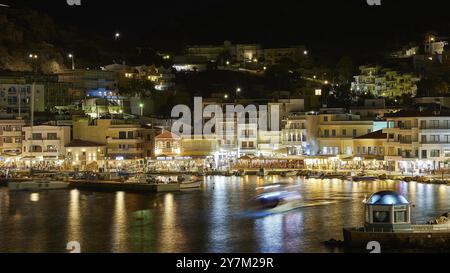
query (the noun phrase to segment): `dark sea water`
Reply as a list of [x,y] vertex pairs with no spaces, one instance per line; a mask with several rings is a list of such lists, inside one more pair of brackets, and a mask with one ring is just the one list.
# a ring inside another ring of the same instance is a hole
[[[325,246],[323,242],[331,238],[342,239],[342,228],[363,225],[363,199],[374,192],[382,190],[394,190],[406,196],[415,206],[412,211],[414,223],[423,223],[450,210],[450,190],[449,186],[387,181],[354,183],[340,180],[307,180],[277,177],[259,178],[250,176],[241,178],[231,177],[206,177],[201,189],[187,192],[146,194],[92,192],[73,190],[61,190],[35,193],[25,192],[9,192],[7,188],[0,188],[0,252],[65,252],[67,243],[74,240],[80,243],[82,252],[108,252],[182,253],[189,252],[201,253],[244,252],[281,253],[316,253],[339,252],[344,250]],[[284,181],[299,185],[303,207],[281,214],[267,215],[248,213],[248,203],[256,194],[256,188],[269,183]]]

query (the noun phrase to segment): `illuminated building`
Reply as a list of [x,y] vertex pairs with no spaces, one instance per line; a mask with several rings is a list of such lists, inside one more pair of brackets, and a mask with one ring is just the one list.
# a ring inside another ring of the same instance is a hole
[[371,94],[377,97],[389,97],[393,98],[404,94],[408,94],[415,96],[417,92],[417,84],[421,79],[412,74],[408,73],[401,73],[397,71],[377,66],[360,66],[361,75],[354,76],[354,82],[352,82],[351,90],[358,94]]
[[7,158],[16,156],[21,154],[22,150],[22,127],[25,126],[25,121],[21,119],[11,119],[6,120],[0,120],[0,135],[1,151],[1,155],[4,159]]
[[22,127],[24,138],[22,142],[22,157],[27,160],[42,162],[55,162],[64,159],[65,155],[65,146],[69,143],[71,138],[70,131],[70,127],[66,126],[53,126],[39,125],[41,126],[26,127]]
[[180,156],[181,154],[181,138],[177,135],[169,131],[164,130],[161,134],[160,134],[156,136],[154,140],[155,142],[155,156],[158,157],[165,156],[163,157]]
[[74,139],[76,139],[99,143],[106,146],[106,157],[112,160],[134,160],[152,156],[151,147],[145,144],[152,141],[151,136],[154,130],[141,125],[136,120],[110,119],[100,119],[90,120],[86,118],[81,118],[73,122],[73,133]]
[[382,131],[387,134],[387,139],[385,143],[386,159],[389,162],[391,170],[401,171],[409,173],[447,168],[450,157],[450,109],[437,105],[419,106],[413,109],[403,110],[393,114],[387,114],[386,119],[388,123],[388,127]]
[[72,168],[78,168],[81,170],[98,170],[99,165],[98,162],[103,161],[105,154],[105,145],[99,143],[75,139],[65,146],[66,148],[66,160]]

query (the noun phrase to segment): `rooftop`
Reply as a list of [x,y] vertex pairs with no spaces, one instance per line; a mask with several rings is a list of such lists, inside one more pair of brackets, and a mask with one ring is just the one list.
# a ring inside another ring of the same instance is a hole
[[154,138],[156,139],[179,139],[181,138],[177,135],[169,131],[165,131],[167,130],[164,131],[159,135]]
[[390,113],[385,115],[385,118],[394,118],[419,117],[450,117],[450,108],[447,108],[443,106],[441,106],[437,104],[417,104],[412,108],[405,109],[394,113]]
[[353,138],[356,139],[385,139],[387,138],[387,134],[382,132],[384,131],[383,130],[379,130],[359,137]]
[[372,205],[409,205],[409,203],[407,199],[403,196],[393,191],[382,191],[374,194],[368,199],[367,204]]

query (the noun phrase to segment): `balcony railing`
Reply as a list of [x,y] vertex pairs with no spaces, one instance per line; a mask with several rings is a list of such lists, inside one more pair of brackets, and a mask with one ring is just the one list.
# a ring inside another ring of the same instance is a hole
[[450,141],[421,141],[420,144],[450,144]]
[[423,130],[450,130],[450,126],[421,126],[420,129]]
[[58,141],[61,139],[59,138],[47,138],[41,137],[43,138],[29,138],[26,140],[31,141]]

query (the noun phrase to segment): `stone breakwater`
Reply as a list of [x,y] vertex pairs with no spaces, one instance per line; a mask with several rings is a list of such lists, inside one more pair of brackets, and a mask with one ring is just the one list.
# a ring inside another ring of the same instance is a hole
[[441,216],[431,220],[426,223],[429,225],[449,225],[450,227],[450,212],[447,212],[441,215]]

